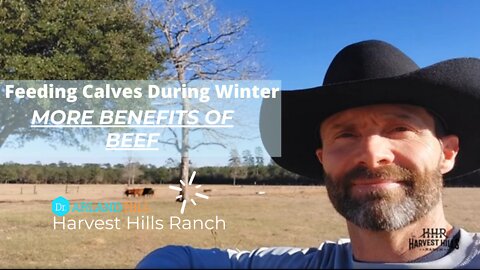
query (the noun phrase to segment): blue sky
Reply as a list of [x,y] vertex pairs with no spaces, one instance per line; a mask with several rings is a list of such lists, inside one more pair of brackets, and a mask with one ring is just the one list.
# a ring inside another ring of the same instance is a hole
[[[248,36],[252,39],[258,40],[262,46],[262,53],[258,58],[267,71],[267,79],[281,80],[283,89],[291,90],[321,85],[324,74],[331,60],[339,50],[350,43],[370,39],[380,39],[393,44],[412,58],[419,66],[423,67],[446,59],[458,57],[480,57],[480,1],[315,1],[231,0],[215,1],[220,16],[233,17],[244,16],[249,18]],[[129,153],[124,152],[105,152],[101,144],[92,147],[91,151],[80,152],[72,148],[58,147],[56,150],[44,145],[40,140],[26,144],[23,148],[16,149],[0,148],[0,162],[11,161],[26,163],[38,161],[43,163],[63,161],[75,163],[91,162],[106,163],[124,163]],[[202,148],[191,155],[196,165],[218,165],[226,162],[228,158],[228,150]],[[161,153],[148,153],[134,154],[141,162],[162,165],[166,156],[176,156],[167,146]],[[244,148],[252,151],[259,145],[258,141],[239,141],[237,147],[241,153]]]
[[265,46],[264,61],[270,71],[269,78],[282,80],[283,88],[292,89],[321,85],[324,74],[331,60],[340,49],[353,42],[370,39],[380,39],[393,44],[402,50],[422,67],[449,58],[470,56],[480,58],[480,2],[476,1],[331,1],[275,1],[271,0],[257,1],[240,1],[226,0],[217,2],[220,11],[231,14],[243,15],[249,18],[251,31]]

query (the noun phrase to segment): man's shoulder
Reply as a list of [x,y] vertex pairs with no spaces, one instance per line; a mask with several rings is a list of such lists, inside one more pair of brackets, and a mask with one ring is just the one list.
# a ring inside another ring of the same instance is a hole
[[246,268],[339,268],[349,268],[351,265],[351,251],[349,239],[340,239],[336,242],[330,241],[325,241],[318,247],[310,248],[288,247],[264,247],[249,251],[243,251],[231,249],[221,250],[216,248],[212,249],[201,249],[188,246],[166,246],[156,250],[147,255],[137,266],[137,268]]
[[332,246],[336,247],[347,248],[350,246],[351,240],[348,238],[340,238],[336,241],[333,241],[327,240],[323,242],[320,246],[320,248],[327,245],[328,246]]
[[246,266],[249,268],[293,268],[300,269],[323,268],[349,268],[352,264],[352,254],[351,250],[350,239],[342,238],[335,242],[333,241],[324,241],[320,246],[308,248],[292,247],[264,247],[256,249],[252,251],[240,251],[228,250],[229,256],[235,267],[242,268]]
[[[350,239],[346,238],[341,238],[336,241],[327,240],[323,242],[317,247],[306,248],[294,247],[281,246],[273,247],[262,247],[254,250],[253,253],[259,254],[262,253],[271,253],[276,254],[295,253],[299,252],[304,254],[308,254],[314,252],[327,253],[338,250],[350,250]],[[243,251],[246,252],[251,252],[249,251]]]
[[294,268],[298,269],[325,268],[350,268],[352,265],[352,254],[351,250],[350,239],[342,238],[335,242],[333,241],[325,241],[320,246],[308,248],[292,247],[264,247],[256,249],[252,251],[243,251],[227,249],[233,268]]

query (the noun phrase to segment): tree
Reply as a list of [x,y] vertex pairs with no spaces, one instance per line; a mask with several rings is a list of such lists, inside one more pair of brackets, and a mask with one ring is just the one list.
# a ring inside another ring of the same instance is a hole
[[240,177],[240,174],[241,160],[237,149],[236,148],[232,148],[234,149],[231,149],[230,154],[229,165],[231,169],[231,176],[233,179],[233,185],[236,185],[236,180],[239,175]]
[[244,150],[242,153],[243,163],[245,166],[250,167],[254,166],[255,164],[255,160],[253,156],[252,155],[250,150]]
[[261,147],[259,146],[255,148],[255,162],[256,166],[264,166],[264,162],[263,151]]
[[134,159],[132,155],[130,153],[127,158],[127,163],[123,170],[123,174],[124,178],[127,178],[127,185],[134,185],[135,183],[135,178],[137,178],[142,175],[143,175],[143,171],[140,168],[140,163]]
[[[91,184],[97,184],[103,182],[103,172],[101,169],[100,165],[93,163],[86,163],[85,165],[84,163],[84,168],[86,171],[86,180]],[[58,179],[66,179],[62,177]]]
[[264,165],[263,151],[261,147],[259,146],[258,145],[255,149],[255,176],[258,177],[259,173],[259,167],[263,167]]
[[17,176],[17,175],[14,168],[11,166],[7,165],[3,164],[5,165],[0,166],[0,182],[8,183],[8,181],[16,178]]
[[[245,35],[245,29],[248,21],[244,18],[235,19],[219,17],[212,3],[208,0],[193,1],[181,0],[165,0],[163,1],[152,1],[150,12],[152,25],[156,30],[156,46],[158,53],[163,52],[165,57],[165,69],[157,74],[158,78],[177,81],[180,85],[189,83],[195,80],[249,79],[259,75],[258,65],[251,62],[253,56],[256,52],[256,43],[250,43],[247,47],[243,47],[242,39]],[[190,150],[206,145],[226,146],[218,140],[226,135],[217,130],[207,128],[191,129],[183,126],[180,130],[168,129],[172,138],[162,141],[162,143],[173,145],[181,155],[180,168],[180,179],[186,182],[189,177]],[[181,98],[178,103],[182,110],[188,111],[192,109],[192,102],[187,98]],[[195,144],[191,143],[190,132],[202,132],[202,142]],[[188,199],[188,193],[186,187],[182,186],[181,201]],[[181,124],[186,125],[186,116]]]
[[[7,80],[109,80],[148,79],[161,65],[161,56],[150,50],[153,40],[152,33],[148,31],[144,17],[136,7],[134,0],[52,0],[48,1],[32,0],[21,0],[17,1],[0,1],[0,78]],[[22,146],[24,142],[38,138],[42,138],[72,146],[82,146],[81,138],[92,138],[93,129],[78,130],[66,129],[30,129],[30,117],[33,109],[52,108],[54,104],[60,107],[67,105],[57,101],[42,102],[38,99],[23,99],[19,100],[0,98],[0,148],[10,136],[14,137],[17,146]],[[107,101],[111,104],[112,99],[95,105],[103,109]],[[4,87],[0,87],[0,94],[5,98]]]

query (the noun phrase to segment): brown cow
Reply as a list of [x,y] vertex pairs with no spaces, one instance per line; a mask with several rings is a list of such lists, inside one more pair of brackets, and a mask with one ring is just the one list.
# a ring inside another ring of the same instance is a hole
[[124,194],[128,197],[132,196],[135,197],[142,196],[144,191],[144,188],[128,188],[126,189]]

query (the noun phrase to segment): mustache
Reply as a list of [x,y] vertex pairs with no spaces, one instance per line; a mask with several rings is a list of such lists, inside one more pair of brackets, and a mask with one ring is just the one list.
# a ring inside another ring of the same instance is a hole
[[342,182],[346,185],[351,185],[352,182],[357,179],[378,179],[376,178],[385,179],[392,179],[398,181],[411,182],[415,177],[415,173],[408,169],[397,165],[394,164],[382,167],[373,169],[362,166],[358,166],[347,172],[343,178]]

